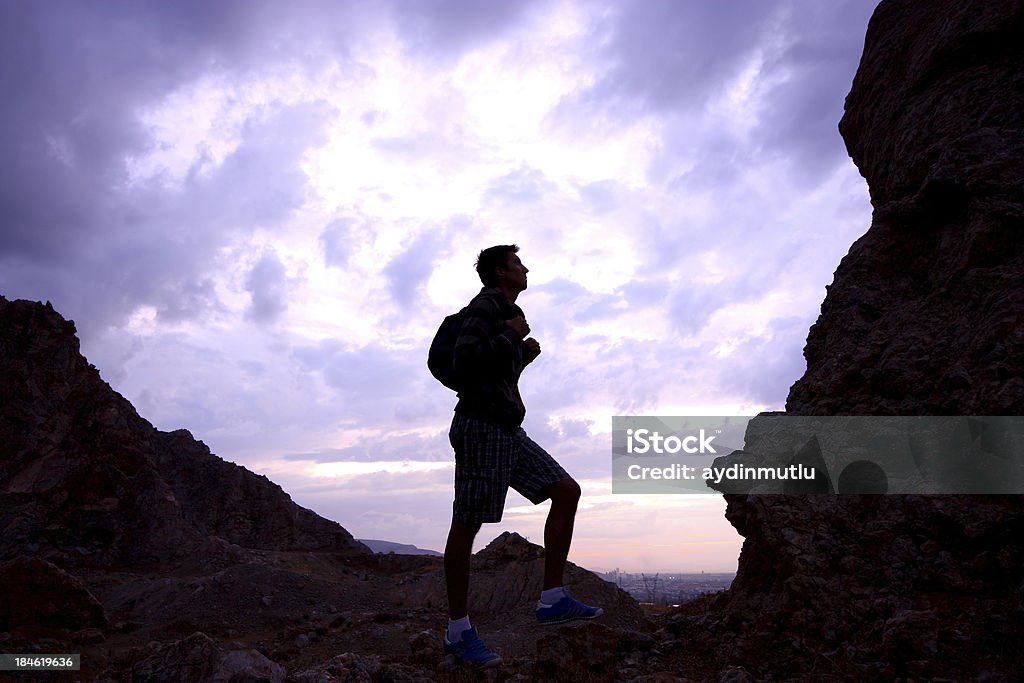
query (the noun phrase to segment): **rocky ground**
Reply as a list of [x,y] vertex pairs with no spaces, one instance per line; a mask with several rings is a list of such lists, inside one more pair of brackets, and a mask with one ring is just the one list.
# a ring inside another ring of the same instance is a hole
[[[83,667],[77,674],[32,675],[30,680],[171,681],[230,680],[353,681],[474,680],[484,675],[454,664],[441,655],[441,633],[446,621],[441,560],[435,557],[396,555],[353,556],[325,551],[295,552],[243,551],[240,561],[198,571],[192,566],[161,574],[91,570],[72,575],[42,561],[17,560],[0,567],[0,579],[11,590],[0,611],[7,624],[0,636],[0,650],[7,652],[81,652]],[[706,599],[686,606],[682,612],[644,612],[629,595],[587,571],[571,565],[568,582],[577,597],[606,609],[606,614],[591,622],[543,628],[535,623],[532,607],[540,588],[544,551],[514,534],[503,534],[475,555],[471,611],[477,628],[506,661],[499,670],[485,674],[489,680],[617,681],[622,680],[720,680],[720,666],[678,635],[680,616],[700,617],[712,603]]]

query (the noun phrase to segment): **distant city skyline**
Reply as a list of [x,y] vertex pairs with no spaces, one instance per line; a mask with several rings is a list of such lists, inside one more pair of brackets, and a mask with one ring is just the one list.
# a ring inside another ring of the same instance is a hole
[[[545,351],[522,378],[527,430],[580,481],[584,495],[569,560],[585,567],[620,567],[633,571],[734,571],[742,540],[725,518],[721,496],[614,495],[611,491],[611,415],[748,415],[783,408],[788,388],[804,371],[802,348],[838,262],[871,221],[868,193],[836,130],[875,2],[795,0],[731,2],[385,0],[381,2],[29,2],[0,3],[7,99],[2,124],[0,295],[49,301],[78,327],[84,353],[110,384],[161,430],[188,429],[218,456],[270,477],[303,506],[341,524],[354,535],[441,549],[450,516],[453,465],[447,431],[455,396],[426,373],[426,348],[442,317],[462,307],[480,287],[472,266],[477,251],[493,244],[517,242],[532,279],[519,301]],[[504,522],[482,529],[478,548],[505,529],[540,540],[545,511],[510,492]]]

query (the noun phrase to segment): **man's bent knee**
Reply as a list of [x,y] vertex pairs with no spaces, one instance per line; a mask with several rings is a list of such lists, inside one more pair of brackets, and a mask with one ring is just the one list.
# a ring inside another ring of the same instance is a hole
[[482,523],[470,523],[464,522],[453,516],[451,526],[450,534],[457,534],[467,536],[471,539],[473,539],[482,527]]
[[558,504],[570,504],[575,505],[579,500],[581,496],[581,489],[578,483],[572,477],[555,482],[549,487],[549,494],[553,503]]

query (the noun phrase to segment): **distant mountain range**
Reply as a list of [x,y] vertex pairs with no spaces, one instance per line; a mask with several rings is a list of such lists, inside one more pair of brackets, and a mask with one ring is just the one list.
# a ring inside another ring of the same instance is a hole
[[390,553],[410,555],[420,555],[443,556],[443,553],[433,550],[419,548],[413,545],[397,543],[383,540],[363,539],[356,539],[361,543],[371,549],[373,552],[385,554]]

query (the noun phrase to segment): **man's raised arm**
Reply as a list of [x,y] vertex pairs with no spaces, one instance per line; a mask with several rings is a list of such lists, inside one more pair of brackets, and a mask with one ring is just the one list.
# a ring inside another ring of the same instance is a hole
[[[478,297],[466,308],[460,332],[455,344],[454,359],[455,371],[464,376],[471,376],[484,370],[510,366],[521,353],[522,340],[529,332],[529,325],[522,316],[506,321],[500,320],[498,306],[493,300],[485,297]],[[501,331],[495,335],[491,334],[496,328]]]

